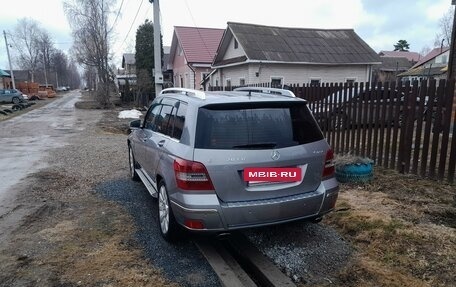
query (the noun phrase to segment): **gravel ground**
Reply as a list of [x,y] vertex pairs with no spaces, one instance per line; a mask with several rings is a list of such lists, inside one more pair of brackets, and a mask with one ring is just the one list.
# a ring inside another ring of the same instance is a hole
[[296,282],[304,284],[308,286],[334,282],[338,273],[350,260],[353,250],[348,242],[344,241],[338,233],[331,228],[322,224],[318,224],[303,222],[295,222],[282,225],[246,231],[245,234],[259,249],[264,254],[270,258],[279,268]]
[[[218,279],[209,265],[193,243],[188,241],[171,245],[164,241],[159,233],[157,225],[157,202],[150,195],[142,184],[130,180],[128,176],[128,152],[126,142],[127,136],[123,134],[127,129],[129,120],[122,120],[115,118],[119,110],[105,112],[105,117],[97,124],[100,128],[88,133],[72,142],[72,146],[53,154],[55,160],[64,163],[64,168],[71,171],[74,176],[85,179],[84,182],[90,187],[94,186],[92,192],[108,200],[113,201],[120,205],[134,221],[136,230],[134,237],[142,250],[146,259],[156,268],[160,269],[162,273],[169,281],[177,283],[181,286],[219,286]],[[100,164],[104,167],[99,168]]]
[[157,200],[152,198],[142,183],[134,182],[128,179],[121,179],[106,183],[97,187],[97,192],[101,194],[109,200],[113,200],[127,209],[127,211],[134,219],[137,229],[135,237],[139,242],[147,258],[151,261],[154,266],[159,266],[168,278],[182,286],[220,286],[217,277],[207,262],[192,241],[183,240],[174,244],[168,244],[161,236],[158,229],[158,205]]

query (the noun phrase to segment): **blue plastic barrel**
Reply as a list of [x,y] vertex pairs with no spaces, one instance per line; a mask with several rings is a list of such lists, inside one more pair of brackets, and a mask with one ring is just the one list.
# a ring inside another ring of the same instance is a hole
[[352,164],[346,164],[341,166],[337,166],[335,174],[338,181],[342,183],[351,182],[366,182],[370,181],[373,177],[373,169],[371,163],[354,163]]

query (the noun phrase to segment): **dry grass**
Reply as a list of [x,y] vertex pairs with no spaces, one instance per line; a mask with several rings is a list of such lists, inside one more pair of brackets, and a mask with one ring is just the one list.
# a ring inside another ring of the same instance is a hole
[[[9,249],[0,251],[0,286],[159,286],[178,286],[162,276],[161,271],[157,269],[144,258],[140,249],[132,238],[134,224],[128,216],[116,205],[96,200],[85,199],[83,208],[77,208],[68,214],[62,213],[53,213],[45,216],[53,216],[45,222],[37,221],[22,228],[22,233],[16,235],[16,240],[9,245]],[[21,282],[26,285],[16,285]]]
[[342,185],[340,197],[338,204],[338,210],[326,218],[326,222],[336,228],[343,236],[354,244],[358,251],[358,255],[353,261],[352,266],[348,266],[339,276],[340,283],[346,286],[451,286],[456,278],[454,274],[456,263],[456,244],[455,215],[456,208],[454,199],[455,187],[440,183],[421,179],[415,176],[399,174],[389,170],[377,169],[375,173],[376,177],[372,183],[364,185]]

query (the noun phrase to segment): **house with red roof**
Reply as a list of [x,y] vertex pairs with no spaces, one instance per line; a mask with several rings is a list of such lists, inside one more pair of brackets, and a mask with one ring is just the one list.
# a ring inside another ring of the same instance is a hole
[[399,78],[403,81],[410,81],[428,79],[446,79],[447,75],[448,64],[449,58],[449,47],[437,47],[432,50],[413,66],[409,70],[398,75]]
[[380,51],[379,55],[382,57],[395,58],[406,58],[412,65],[417,63],[417,62],[421,60],[422,56],[418,53],[417,52],[405,51]]
[[173,82],[175,87],[195,89],[202,89],[201,83],[203,79],[209,75],[212,70],[211,65],[225,30],[223,29],[175,26],[171,47],[168,65],[173,71]]

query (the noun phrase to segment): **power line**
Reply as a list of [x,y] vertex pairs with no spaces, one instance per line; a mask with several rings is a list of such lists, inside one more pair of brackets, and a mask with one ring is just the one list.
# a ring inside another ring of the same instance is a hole
[[124,0],[122,0],[119,8],[115,19],[112,26],[109,30],[109,31],[113,31],[112,30],[115,26],[117,22],[119,16],[123,6]]
[[125,43],[132,28],[135,22],[140,10],[144,0],[141,0],[141,2],[139,6],[135,16],[127,33],[127,34],[120,47],[122,48]]
[[184,0],[185,3],[188,11],[191,17],[193,24],[197,31],[202,43],[203,43],[204,46],[209,57],[211,57],[211,55],[210,51],[207,46],[204,40],[204,39],[201,34],[198,27],[197,28],[196,23],[193,16],[189,6],[187,0]]

